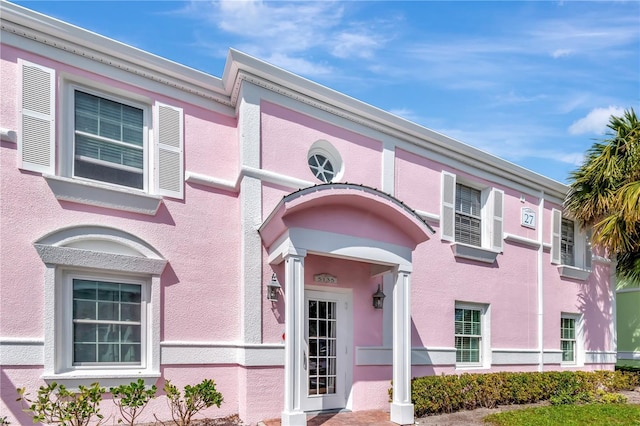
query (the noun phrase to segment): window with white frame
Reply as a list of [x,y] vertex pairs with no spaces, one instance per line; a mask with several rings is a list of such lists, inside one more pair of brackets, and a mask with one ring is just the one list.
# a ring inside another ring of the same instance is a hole
[[343,161],[340,154],[332,144],[325,140],[316,140],[311,146],[307,154],[307,163],[312,174],[319,180],[324,183],[334,182],[340,180],[343,174]]
[[125,232],[111,228],[96,226],[82,226],[58,230],[37,241],[34,245],[46,267],[44,293],[45,308],[52,319],[45,324],[45,361],[43,378],[74,387],[86,380],[98,381],[106,386],[128,383],[138,377],[150,381],[159,376],[160,351],[160,276],[167,262],[147,243]]
[[456,363],[461,364],[479,364],[481,361],[481,347],[482,333],[481,310],[458,307],[455,310],[455,336],[456,358]]
[[574,222],[563,217],[561,227],[561,256],[562,264],[569,265],[574,265],[574,243],[575,239],[574,232]]
[[143,353],[146,327],[146,321],[142,314],[147,300],[147,284],[135,281],[109,280],[77,276],[70,276],[68,285],[71,285],[72,307],[72,356],[72,366],[99,365],[140,365],[145,358]]
[[456,365],[459,367],[487,367],[490,365],[489,346],[489,334],[488,305],[484,305],[461,302],[456,302],[455,306],[454,321],[454,334],[456,353]]
[[146,119],[147,112],[144,106],[118,100],[75,89],[73,97],[74,123],[74,151],[73,176],[80,177],[140,189],[145,189],[146,157]]
[[561,340],[562,362],[565,363],[576,364],[576,319],[573,317],[561,316],[561,326],[560,330],[561,334]]
[[589,230],[580,229],[578,223],[570,219],[562,217],[562,211],[554,209],[552,211],[552,220],[551,253],[552,263],[560,265],[559,267],[561,275],[571,278],[583,280],[587,279],[591,270],[592,250],[590,241],[591,235]]
[[[182,108],[166,105],[134,91],[111,87],[103,83],[69,75],[58,77],[54,69],[19,59],[22,93],[20,97],[21,122],[18,143],[21,169],[42,173],[58,199],[134,211],[155,213],[155,209],[131,197],[149,195],[183,198],[184,184],[184,121]],[[58,125],[55,120],[57,105],[62,108],[58,115],[65,118]],[[129,194],[122,197],[113,197],[113,189]],[[62,99],[60,103],[56,98],[58,93]],[[56,134],[62,136],[57,144]]]
[[452,248],[456,256],[477,260],[482,262],[493,263],[498,255],[503,249],[503,226],[504,192],[496,188],[481,185],[459,177],[449,172],[442,171],[440,228],[442,240],[453,241]]
[[455,218],[455,241],[477,246],[482,246],[482,230],[481,226],[482,222],[481,215],[481,191],[458,183],[456,187]]

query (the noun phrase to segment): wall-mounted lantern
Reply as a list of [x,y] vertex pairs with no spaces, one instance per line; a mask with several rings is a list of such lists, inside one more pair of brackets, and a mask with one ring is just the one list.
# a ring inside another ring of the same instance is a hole
[[378,288],[376,292],[373,295],[373,307],[376,309],[382,309],[383,307],[383,303],[384,299],[386,296],[385,295],[381,290],[380,284],[378,284]]
[[270,283],[267,286],[267,300],[274,302],[278,300],[278,293],[281,288],[281,286],[278,281],[275,273],[273,273],[272,276]]

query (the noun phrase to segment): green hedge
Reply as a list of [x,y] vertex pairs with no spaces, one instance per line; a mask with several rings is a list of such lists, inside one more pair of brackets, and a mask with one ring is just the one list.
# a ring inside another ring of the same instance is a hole
[[633,372],[609,371],[584,372],[580,371],[566,371],[562,372],[541,372],[472,374],[429,376],[412,379],[412,399],[417,417],[432,414],[448,413],[466,409],[485,407],[492,408],[498,405],[519,404],[550,400],[554,403],[569,403],[592,400],[597,395],[601,395],[602,391],[611,392],[633,389],[640,385],[640,375]]

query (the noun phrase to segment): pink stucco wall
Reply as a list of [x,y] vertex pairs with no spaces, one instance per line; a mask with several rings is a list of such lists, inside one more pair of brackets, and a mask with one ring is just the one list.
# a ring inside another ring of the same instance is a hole
[[312,182],[319,182],[310,172],[307,163],[307,153],[312,144],[318,140],[325,140],[331,143],[339,152],[345,165],[344,174],[341,181],[346,182],[356,182],[378,188],[381,184],[381,160],[382,142],[358,134],[340,127],[334,124],[322,121],[272,103],[263,101],[261,107],[262,145],[261,154],[262,168]]
[[[44,301],[42,292],[45,266],[34,249],[33,242],[45,235],[63,227],[96,224],[117,228],[134,235],[147,242],[169,261],[161,279],[161,340],[235,342],[240,334],[239,300],[236,296],[240,287],[238,258],[239,206],[237,194],[185,183],[185,200],[165,198],[155,217],[57,200],[43,177],[38,174],[18,170],[17,145],[3,140],[0,150],[1,188],[0,266],[2,284],[0,302],[0,335],[5,338],[43,338]],[[183,108],[185,120],[185,170],[232,179],[238,171],[237,120],[211,111],[78,69],[2,45],[2,78],[0,82],[2,127],[17,130],[18,69],[17,56],[53,68],[58,75],[77,76],[110,87],[116,87],[148,98],[151,103],[158,101]],[[219,415],[238,413],[237,366],[218,368],[198,366],[181,366],[173,369],[164,368],[164,376],[181,384],[196,384],[209,375],[217,381],[226,401]],[[15,406],[7,407],[3,404],[14,399],[16,386],[26,386],[35,390],[40,384],[41,367],[6,367],[2,373],[2,411],[14,411]],[[166,404],[158,402],[162,407],[159,413],[166,411]],[[59,110],[57,124],[63,121]]]

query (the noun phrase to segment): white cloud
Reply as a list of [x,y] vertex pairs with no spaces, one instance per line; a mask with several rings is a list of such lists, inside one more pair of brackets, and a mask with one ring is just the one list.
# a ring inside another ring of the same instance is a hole
[[603,134],[606,132],[610,117],[613,115],[619,116],[624,113],[624,108],[616,106],[610,106],[607,108],[594,108],[584,117],[574,122],[569,128],[569,133],[573,135],[585,134],[588,133]]
[[[327,55],[342,59],[372,59],[376,52],[388,42],[388,31],[382,31],[381,28],[389,28],[393,18],[368,22],[359,22],[347,13],[350,6],[348,3],[332,1],[312,2],[286,1],[280,2],[259,0],[237,1],[226,0],[206,2],[192,0],[183,13],[206,23],[208,27],[217,31],[225,34],[225,42],[236,48],[293,72],[316,77],[329,75],[333,69],[327,65]],[[204,41],[207,37],[216,40],[209,33],[198,37]],[[210,42],[203,45],[210,48]]]
[[552,52],[551,56],[556,59],[561,57],[568,56],[573,53],[572,50],[568,49],[556,49],[556,50]]
[[345,32],[337,35],[335,40],[336,44],[331,50],[331,53],[335,56],[341,58],[346,58],[354,56],[361,58],[368,58],[372,57],[374,52],[379,45],[380,40],[368,34],[354,33]]
[[404,119],[418,124],[421,120],[420,116],[416,114],[416,112],[410,109],[405,107],[391,109],[387,112],[400,117]]

